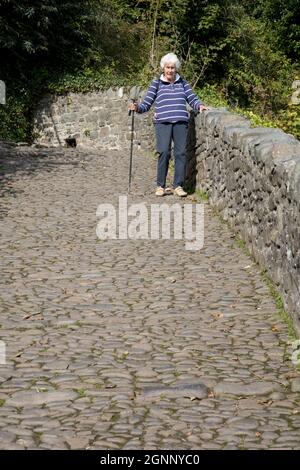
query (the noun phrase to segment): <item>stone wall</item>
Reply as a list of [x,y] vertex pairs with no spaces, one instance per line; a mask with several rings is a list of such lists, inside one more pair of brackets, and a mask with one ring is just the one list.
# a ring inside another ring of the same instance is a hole
[[[121,88],[88,93],[69,93],[65,95],[46,96],[41,100],[35,113],[34,124],[35,143],[50,146],[66,146],[65,139],[70,136],[76,138],[77,145],[91,147],[99,147],[103,149],[126,149],[130,148],[132,119],[128,114],[128,105],[131,89]],[[152,112],[141,115],[135,115],[134,130],[134,151],[153,149],[153,135]]]
[[300,141],[278,129],[264,128],[250,128],[250,124],[246,119],[230,113],[224,109],[215,109],[192,118],[190,123],[189,156],[188,172],[190,183],[208,194],[210,201],[221,213],[245,242],[248,248],[262,268],[266,268],[282,295],[287,309],[293,314],[296,328],[300,331]]

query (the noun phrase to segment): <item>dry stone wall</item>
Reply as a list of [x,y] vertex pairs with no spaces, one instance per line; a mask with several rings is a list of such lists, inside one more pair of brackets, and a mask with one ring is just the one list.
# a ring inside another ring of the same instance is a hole
[[294,316],[295,324],[300,332],[300,141],[278,129],[264,128],[251,128],[249,121],[239,116],[232,114],[225,109],[216,109],[191,118],[190,128],[189,159],[189,178],[199,189],[207,193],[211,202],[221,213],[224,219],[228,221],[240,235],[258,263],[267,270],[273,280],[277,285],[284,299],[286,307]]
[[[35,114],[34,123],[35,143],[50,146],[66,146],[65,138],[74,137],[78,146],[96,147],[107,149],[123,150],[130,147],[131,139],[131,129],[132,121],[128,113],[128,106],[131,90],[122,87],[117,89],[87,93],[69,93],[65,95],[46,96],[41,100]],[[135,151],[146,150],[153,147],[153,123],[152,112],[141,115],[135,115],[134,130],[134,139]],[[140,99],[144,95],[140,94]]]

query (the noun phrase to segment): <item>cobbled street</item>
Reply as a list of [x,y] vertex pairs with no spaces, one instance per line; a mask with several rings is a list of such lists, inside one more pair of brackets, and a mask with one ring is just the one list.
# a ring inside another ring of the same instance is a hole
[[[185,240],[98,240],[96,233],[97,220],[96,211],[100,203],[112,203],[117,209],[119,196],[127,194],[129,156],[126,152],[67,149],[43,149],[21,147],[8,149],[2,161],[1,204],[1,296],[0,339],[6,348],[6,362],[0,366],[0,449],[300,449],[300,394],[299,374],[291,361],[288,328],[277,312],[275,302],[261,276],[260,270],[238,245],[233,234],[205,202],[205,232],[204,247],[197,251],[185,250]],[[148,206],[163,202],[154,196],[156,161],[151,155],[134,156],[132,190],[128,198],[128,204],[145,202]],[[193,195],[181,201],[172,195],[162,200],[168,204],[193,202]]]

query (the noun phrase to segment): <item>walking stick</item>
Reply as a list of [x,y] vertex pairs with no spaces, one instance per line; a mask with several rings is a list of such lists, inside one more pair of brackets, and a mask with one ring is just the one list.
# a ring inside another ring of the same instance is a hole
[[[134,121],[135,111],[133,110],[132,112],[130,109],[128,114],[130,117],[130,115],[132,116],[131,123],[131,137],[130,154],[129,173],[128,194],[130,191],[131,185],[132,167],[133,148],[133,144],[134,128]],[[131,101],[134,102],[134,100]]]
[[[134,121],[135,111],[129,110],[128,114],[129,116],[131,115],[132,116],[131,123],[131,141],[130,152],[129,173],[128,192],[129,194],[131,187],[132,171],[132,167],[133,147],[134,127]],[[130,98],[133,103],[137,102],[137,97],[139,93],[139,87],[134,86],[130,91]]]

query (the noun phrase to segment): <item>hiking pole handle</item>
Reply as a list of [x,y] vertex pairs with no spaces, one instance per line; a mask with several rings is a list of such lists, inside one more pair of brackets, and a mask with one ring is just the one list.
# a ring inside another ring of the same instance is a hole
[[[135,112],[134,110],[129,109],[128,116],[131,116],[132,111]],[[134,103],[137,101],[134,99],[131,100],[133,104]]]

